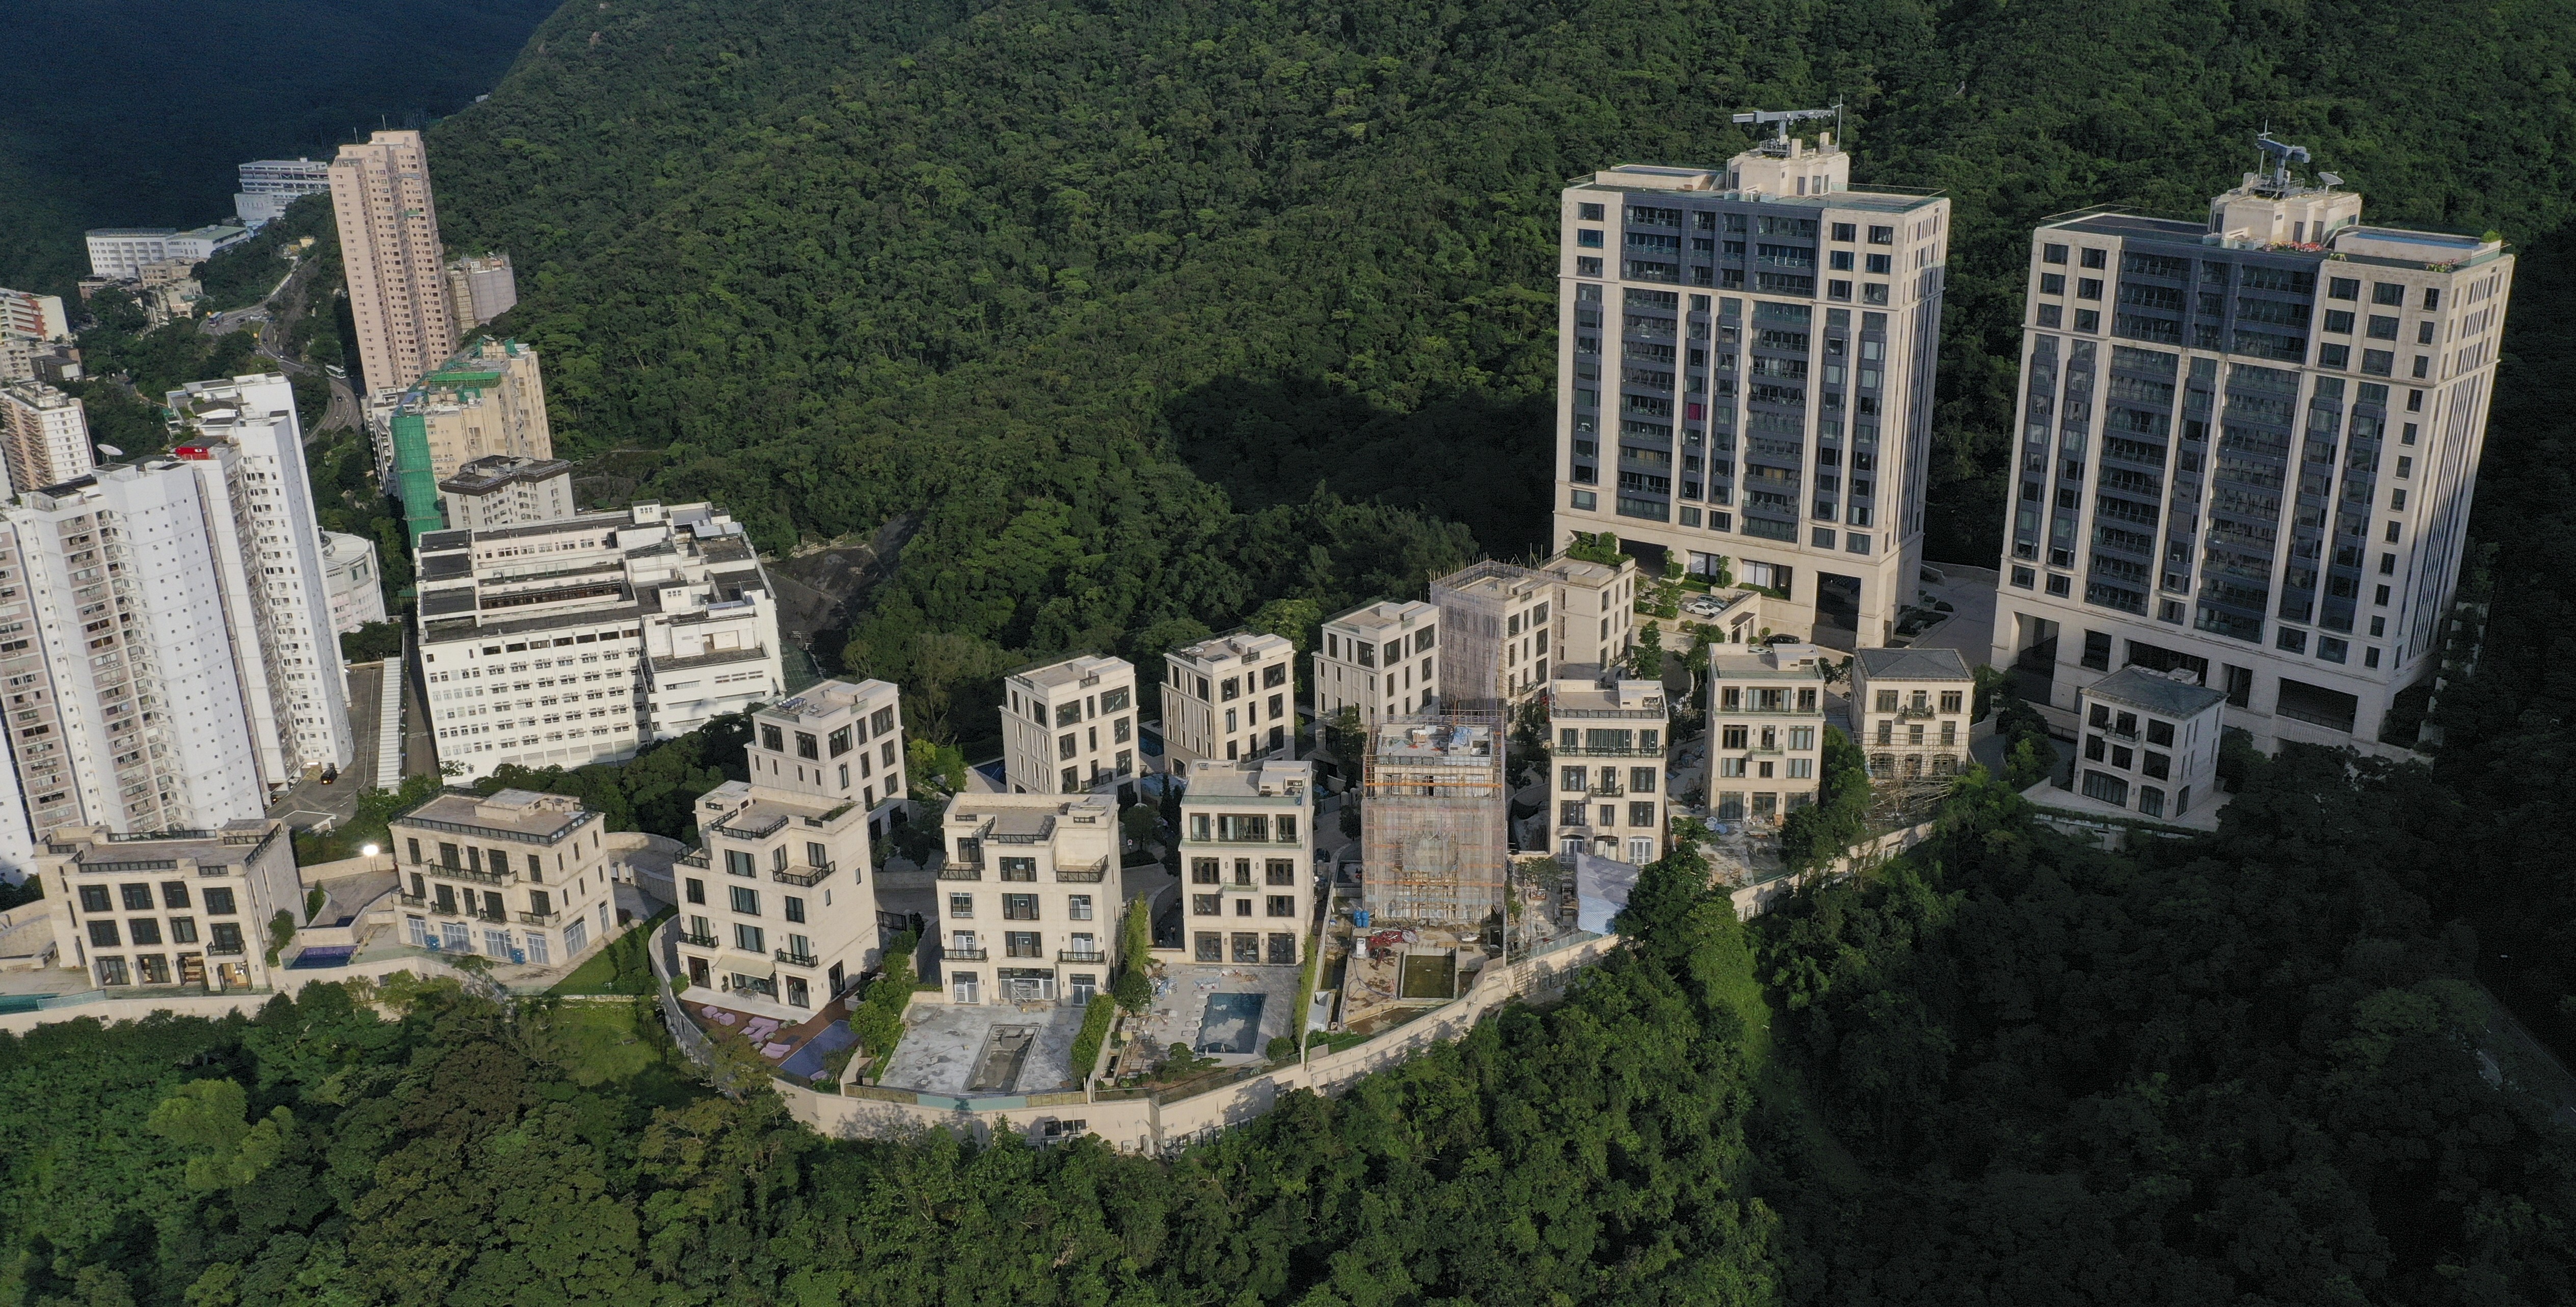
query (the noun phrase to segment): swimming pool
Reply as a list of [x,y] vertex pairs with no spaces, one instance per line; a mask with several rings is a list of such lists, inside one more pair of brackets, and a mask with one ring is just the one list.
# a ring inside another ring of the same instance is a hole
[[1197,1052],[1242,1054],[1256,1051],[1261,1015],[1268,997],[1261,993],[1214,993],[1207,996],[1196,1045]]

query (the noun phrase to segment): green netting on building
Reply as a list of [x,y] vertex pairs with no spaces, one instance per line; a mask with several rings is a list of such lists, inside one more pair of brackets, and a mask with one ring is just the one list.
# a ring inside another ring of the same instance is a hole
[[444,529],[443,510],[428,448],[425,418],[417,413],[399,411],[390,419],[394,458],[393,477],[396,497],[401,501],[407,542],[416,550],[423,534]]

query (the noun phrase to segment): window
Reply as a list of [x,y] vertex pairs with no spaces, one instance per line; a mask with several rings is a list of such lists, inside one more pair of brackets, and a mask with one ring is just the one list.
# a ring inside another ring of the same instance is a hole
[[1839,222],[1831,224],[1830,233],[1831,240],[1838,242],[1850,242],[1856,240],[1856,226],[1852,223]]
[[2128,782],[2124,779],[2098,770],[2086,769],[2082,789],[2087,797],[2116,806],[2127,807]]
[[1196,894],[1191,896],[1192,916],[1214,916],[1221,915],[1222,896],[1215,894]]
[[97,885],[84,885],[79,888],[79,896],[83,910],[91,913],[104,913],[112,910],[112,898],[108,887]]
[[2377,305],[2402,307],[2405,299],[2403,284],[2379,282],[2372,285],[2372,304]]
[[119,887],[124,908],[129,911],[149,911],[153,906],[152,887],[148,884],[126,884]]
[[1578,203],[1577,208],[1579,221],[1604,221],[1604,205],[1599,203]]
[[2111,638],[2107,633],[2086,631],[2084,642],[2084,650],[2079,664],[2087,669],[2108,671],[2111,652]]
[[1007,882],[1035,882],[1036,876],[1034,857],[1012,857],[1006,856],[999,859],[999,871],[1000,879]]
[[2084,248],[2080,254],[2080,266],[2089,269],[2104,269],[2107,264],[2106,251],[2100,248]]
[[2077,298],[2087,300],[2100,300],[2102,295],[2103,280],[2092,278],[2080,278],[2077,287]]
[[764,931],[759,927],[737,922],[734,927],[735,947],[743,951],[757,955],[766,952]]
[[2357,278],[2329,278],[2328,296],[2333,299],[2350,301],[2358,299],[2360,283]]
[[954,919],[970,919],[974,917],[973,895],[968,893],[951,893],[948,898],[948,916]]
[[1892,245],[1894,241],[1894,231],[1893,226],[1873,225],[1868,228],[1868,243],[1879,245]]
[[1012,893],[1002,895],[1004,920],[1016,920],[1033,921],[1039,919],[1038,896],[1031,893]]
[[1295,916],[1295,898],[1289,895],[1267,895],[1265,904],[1267,917],[1286,918]]
[[2042,258],[2045,263],[2064,266],[2068,259],[2068,245],[2051,243],[2043,246]]
[[761,910],[757,891],[747,887],[730,887],[730,906],[732,911],[745,915],[758,916]]
[[1577,229],[1576,237],[1578,246],[1583,248],[1598,249],[1604,247],[1604,232],[1600,229],[1587,229]]

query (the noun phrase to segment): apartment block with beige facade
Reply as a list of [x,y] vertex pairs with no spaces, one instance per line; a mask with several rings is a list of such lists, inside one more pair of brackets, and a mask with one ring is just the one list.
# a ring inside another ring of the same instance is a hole
[[1293,643],[1284,636],[1241,630],[1168,652],[1162,696],[1162,727],[1168,765],[1174,772],[1193,759],[1239,760],[1274,755],[1294,758],[1298,732]]
[[952,797],[941,821],[945,857],[936,870],[936,930],[944,956],[942,969],[951,1002],[962,1004],[1056,1002],[1082,1005],[1105,986],[1114,957],[1122,904],[1118,872],[1119,834],[1117,801],[1110,795],[968,794]]
[[[407,531],[414,544],[429,530],[477,527],[445,518],[444,484],[481,460],[497,457],[541,462],[551,460],[551,437],[538,352],[520,342],[484,338],[448,359],[401,394],[380,427],[378,456],[394,493],[403,503]],[[504,493],[504,487],[484,487],[468,493]],[[570,503],[568,476],[560,500]],[[510,501],[513,511],[522,506],[513,489]]]
[[1302,964],[1314,899],[1312,763],[1273,758],[1232,762],[1195,760],[1187,764],[1177,856],[1186,876],[1184,928],[1193,961],[1245,965],[1292,966]]
[[1014,672],[1004,677],[1005,702],[999,707],[1004,737],[1004,777],[1013,793],[1076,794],[1122,782],[1139,775],[1135,670],[1124,658],[1083,655]]
[[434,199],[422,136],[417,130],[376,131],[367,142],[342,145],[328,172],[347,288],[356,329],[363,382],[369,391],[402,391],[449,357],[459,334],[452,315]]
[[495,453],[464,462],[454,474],[438,481],[446,525],[451,529],[482,531],[561,520],[576,515],[570,461]]
[[21,380],[0,384],[0,469],[5,469],[6,483],[0,486],[0,497],[61,484],[90,472],[96,462],[81,400],[43,382]]
[[1967,755],[1975,686],[1973,674],[1957,650],[1928,648],[1865,648],[1855,651],[1852,673],[1853,692],[1850,712],[1854,742],[1867,753],[1869,775],[1880,780],[1952,776],[1963,770]]
[[1949,201],[1933,193],[1851,182],[1852,156],[1826,132],[1812,142],[1784,131],[1712,169],[1622,165],[1583,177],[1562,190],[1556,539],[1603,531],[1660,549],[1698,575],[1757,573],[1786,594],[1794,618],[1880,643],[1916,590],[1945,272]]
[[1632,679],[1596,666],[1570,665],[1551,682],[1548,694],[1548,727],[1554,776],[1548,847],[1564,855],[1583,853],[1640,866],[1661,856],[1665,850],[1668,801],[1665,762],[1671,712],[1661,681]]
[[680,859],[672,872],[680,895],[678,940],[682,968],[692,984],[725,993],[728,1001],[778,1005],[769,1015],[801,1021],[877,964],[880,951],[875,895],[868,882],[876,823],[901,799],[901,763],[878,767],[880,747],[901,741],[899,695],[890,683],[833,680],[754,714],[747,781],[729,781],[699,798],[696,823],[706,842]]
[[506,788],[486,797],[469,790],[448,789],[390,821],[405,941],[413,946],[542,966],[569,965],[614,934],[613,876],[600,814],[582,807],[574,797]]
[[1560,554],[1533,568],[1491,561],[1481,562],[1431,583],[1431,601],[1440,612],[1444,635],[1438,673],[1451,709],[1487,708],[1524,701],[1548,684],[1551,668],[1571,661],[1605,666],[1619,660],[1634,642],[1635,560],[1621,555],[1614,564],[1587,561]]
[[217,993],[273,986],[272,970],[266,958],[272,919],[283,910],[302,920],[303,896],[288,830],[281,821],[244,816],[212,830],[177,831],[142,837],[117,835],[100,826],[70,826],[52,831],[34,863],[55,921],[57,966],[86,970],[92,983],[114,995],[133,988],[181,988]]
[[1775,822],[1788,812],[1813,803],[1818,789],[1827,682],[1833,660],[1813,644],[1784,643],[1757,647],[1720,646],[1711,653],[1709,725],[1709,805],[1714,821]]
[[2365,224],[2362,197],[2321,173],[2311,182],[2283,163],[2210,200],[2201,221],[2095,209],[2050,219],[2031,234],[2014,473],[1990,661],[2016,669],[2020,691],[2066,714],[2085,685],[2128,666],[2175,670],[2226,696],[2228,720],[2265,749],[2282,740],[2373,748],[2395,697],[2431,674],[2450,625],[2517,257],[2493,238]]
[[1355,711],[1364,728],[1392,716],[1431,710],[1440,700],[1438,651],[1439,610],[1427,602],[1378,600],[1325,619],[1311,660],[1317,723],[1328,726],[1346,710]]

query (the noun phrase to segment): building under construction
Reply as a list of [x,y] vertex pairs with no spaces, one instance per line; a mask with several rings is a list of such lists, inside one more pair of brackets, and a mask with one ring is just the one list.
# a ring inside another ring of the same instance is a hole
[[1363,902],[1373,923],[1478,927],[1504,907],[1508,867],[1506,828],[1508,796],[1501,714],[1463,711],[1393,717],[1375,726],[1363,776]]

